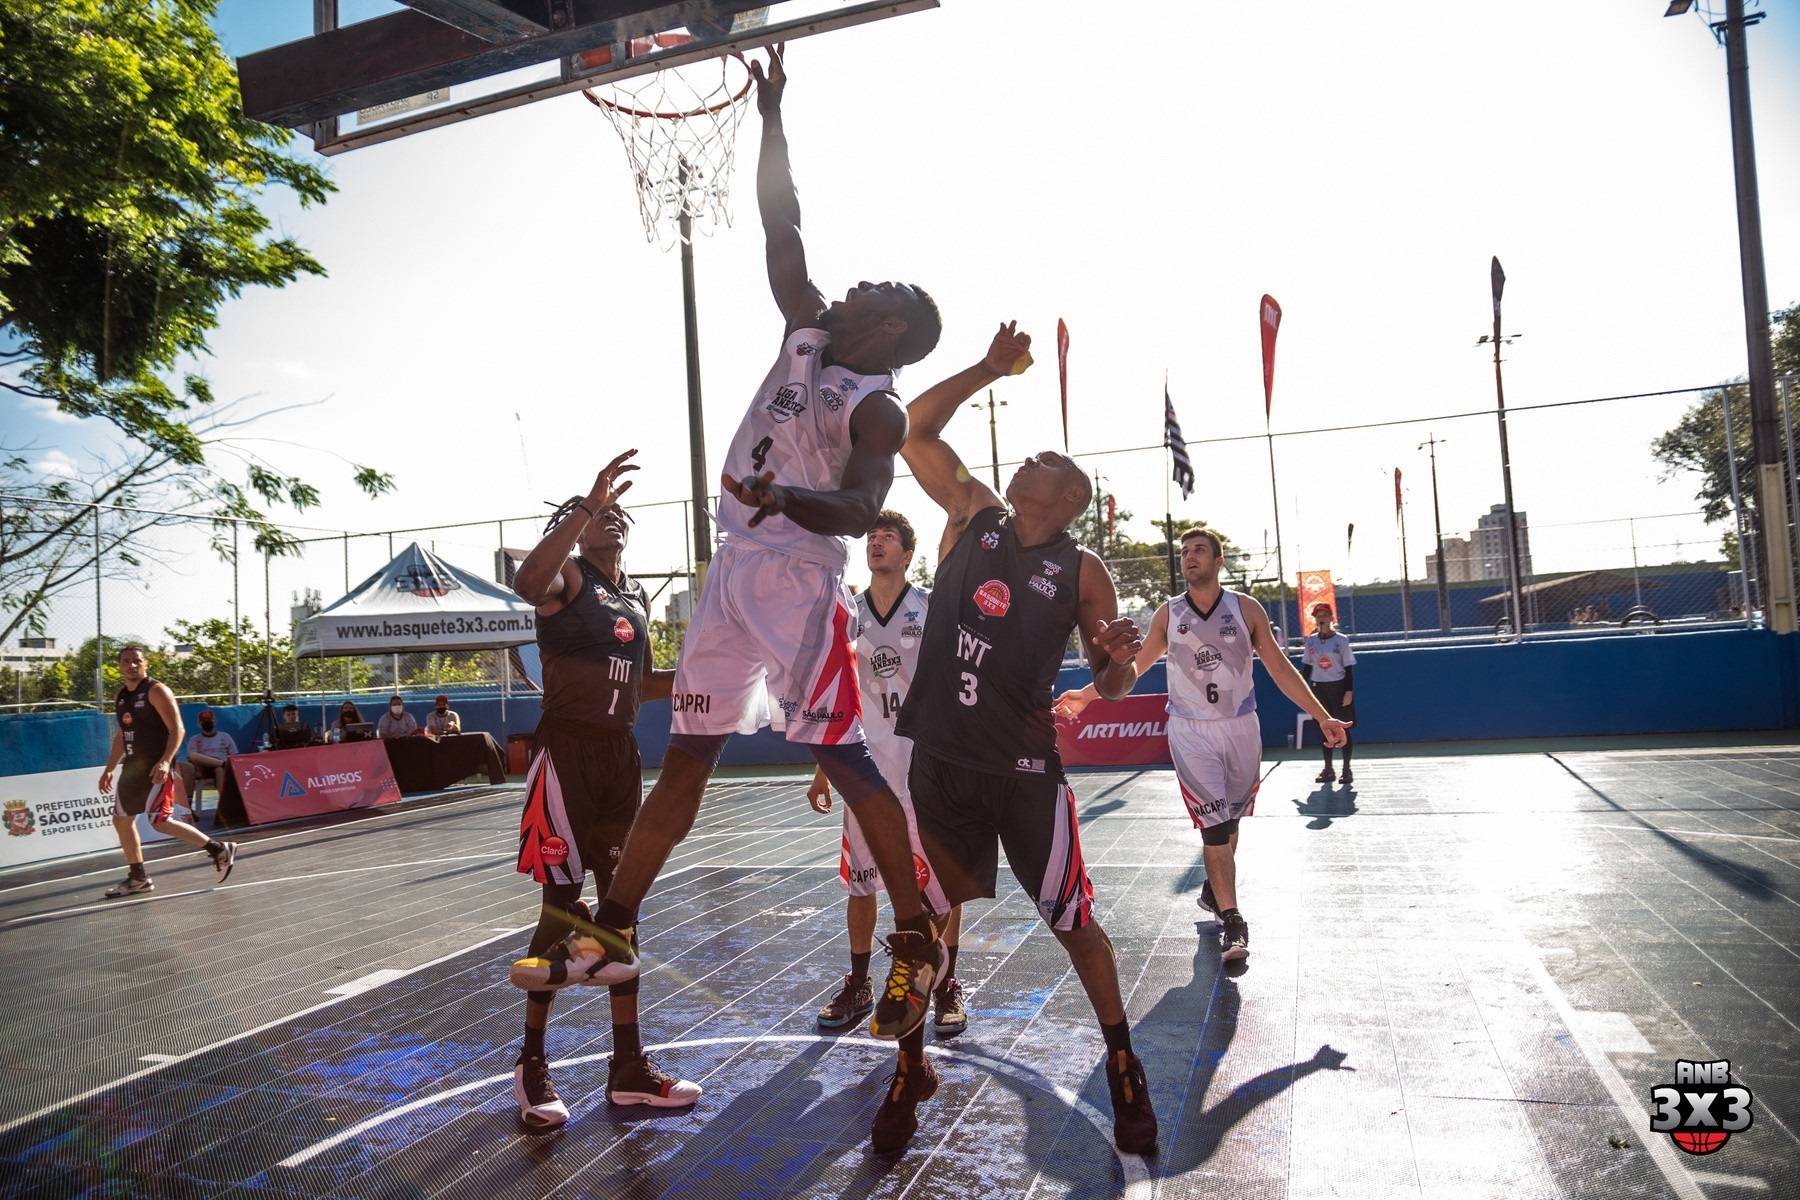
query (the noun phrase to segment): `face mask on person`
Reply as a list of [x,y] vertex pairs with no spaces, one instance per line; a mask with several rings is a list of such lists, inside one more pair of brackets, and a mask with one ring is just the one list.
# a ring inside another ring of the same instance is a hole
[[214,722],[210,720],[200,721],[200,727],[203,732],[207,734],[212,734],[215,730],[216,726]]
[[438,705],[435,710],[437,714],[442,715],[447,714],[448,710],[448,705]]
[[404,706],[399,704],[390,705],[390,713],[397,717],[404,714]]

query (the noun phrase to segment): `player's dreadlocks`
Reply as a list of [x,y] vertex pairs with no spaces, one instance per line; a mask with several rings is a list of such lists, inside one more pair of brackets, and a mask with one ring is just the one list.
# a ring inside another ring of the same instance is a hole
[[[577,495],[571,497],[560,505],[555,507],[543,530],[545,535],[578,508],[585,510],[585,496]],[[635,522],[628,510],[616,504],[607,507],[616,507],[628,522]],[[597,518],[599,514],[589,513],[591,517]],[[544,502],[550,505],[554,502]]]

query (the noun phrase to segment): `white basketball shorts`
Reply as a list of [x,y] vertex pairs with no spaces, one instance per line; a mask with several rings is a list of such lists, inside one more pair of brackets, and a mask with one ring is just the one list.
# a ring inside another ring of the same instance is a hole
[[1167,728],[1170,749],[1184,803],[1196,829],[1251,815],[1260,780],[1261,728],[1255,711],[1226,718],[1200,720],[1169,715]]
[[673,685],[672,728],[675,733],[703,734],[748,733],[769,722],[768,698],[782,710],[787,741],[808,744],[852,743],[863,740],[860,696],[851,631],[855,620],[840,572],[738,539],[727,539],[713,561],[692,620],[687,629]]

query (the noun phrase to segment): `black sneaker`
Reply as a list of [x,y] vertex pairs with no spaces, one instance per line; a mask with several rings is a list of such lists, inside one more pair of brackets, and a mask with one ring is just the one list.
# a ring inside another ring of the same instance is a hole
[[1114,1140],[1119,1152],[1147,1155],[1156,1149],[1158,1126],[1149,1095],[1144,1071],[1140,1060],[1128,1051],[1120,1050],[1107,1059],[1106,1070],[1114,1117]]
[[887,946],[892,962],[884,990],[876,1003],[869,1033],[878,1039],[896,1040],[918,1029],[929,1012],[931,994],[947,963],[947,951],[940,940],[916,932],[898,931],[888,937]]
[[1245,959],[1249,956],[1249,929],[1246,921],[1238,909],[1232,907],[1219,914],[1222,961],[1235,961]]
[[645,1105],[661,1108],[682,1108],[692,1106],[702,1094],[702,1088],[694,1083],[676,1078],[659,1069],[646,1053],[639,1051],[634,1054],[615,1056],[609,1064],[607,1096],[610,1103],[620,1105]]
[[562,1126],[569,1118],[568,1109],[558,1095],[551,1080],[546,1059],[542,1057],[521,1057],[514,1068],[513,1092],[519,1107],[521,1121],[530,1128],[538,1130],[550,1130]]
[[104,893],[106,898],[117,898],[151,892],[154,888],[153,882],[147,877],[141,879],[134,876],[129,875]]
[[586,907],[582,905],[579,912],[570,914],[578,923],[562,941],[548,948],[542,956],[516,960],[511,969],[509,978],[515,986],[528,990],[553,990],[575,984],[606,985],[624,982],[637,976],[640,970],[634,929],[616,930],[596,925],[586,918]]
[[1341,782],[1344,786],[1348,787],[1353,784],[1353,772],[1347,765],[1341,776]]
[[1210,878],[1203,881],[1202,888],[1197,898],[1197,904],[1217,917],[1221,910],[1218,905],[1210,884]]
[[884,1098],[876,1113],[872,1126],[872,1147],[876,1153],[893,1153],[904,1149],[918,1128],[916,1104],[933,1097],[940,1080],[932,1063],[926,1057],[909,1063],[906,1053],[901,1052],[894,1073],[888,1077]]
[[947,1037],[959,1034],[967,1028],[968,1018],[962,986],[958,980],[951,978],[933,992],[934,1016],[934,1026],[938,1035]]
[[856,1023],[872,1012],[875,1006],[871,984],[866,976],[860,979],[846,975],[841,989],[817,1014],[817,1023],[820,1028],[831,1030],[841,1029]]
[[1333,768],[1328,765],[1315,777],[1315,782],[1322,783],[1331,783],[1336,781],[1337,777]]
[[216,873],[216,883],[222,884],[229,876],[233,868],[237,846],[235,842],[222,842],[220,851],[211,854],[212,860]]

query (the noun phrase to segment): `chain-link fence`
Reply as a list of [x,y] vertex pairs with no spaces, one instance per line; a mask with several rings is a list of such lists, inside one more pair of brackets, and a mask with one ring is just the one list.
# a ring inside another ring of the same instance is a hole
[[[225,703],[273,695],[319,698],[443,690],[462,695],[518,684],[522,662],[499,651],[406,654],[352,659],[296,659],[294,623],[349,592],[414,542],[469,573],[502,581],[542,532],[543,514],[369,533],[296,528],[297,553],[264,557],[227,523],[203,515],[0,495],[0,616],[0,710],[92,706],[116,687],[115,653],[130,640],[150,648],[153,672],[184,697]],[[1511,638],[1515,626],[1496,414],[1478,410],[1258,435],[1187,438],[1199,481],[1193,498],[1162,505],[1153,480],[1168,477],[1167,452],[1155,444],[1074,454],[1099,482],[1099,499],[1077,531],[1112,564],[1124,610],[1146,616],[1172,589],[1161,523],[1204,519],[1229,540],[1229,580],[1262,598],[1280,625],[1298,631],[1297,582],[1302,573],[1331,573],[1340,625],[1363,646],[1423,640]],[[1691,389],[1508,409],[1523,636],[1588,637],[1760,622],[1759,580],[1740,569],[1738,550],[1753,530],[1749,406],[1739,387]],[[692,505],[674,500],[637,504],[626,565],[652,595],[651,617],[675,623],[658,629],[658,661],[668,663],[692,603]],[[1800,398],[1800,383],[1778,380],[1790,520],[1799,513],[1790,402]],[[902,476],[893,503],[926,512],[917,488]],[[1275,540],[1269,458],[1278,472],[1282,541]],[[921,521],[922,558],[936,541]]]

